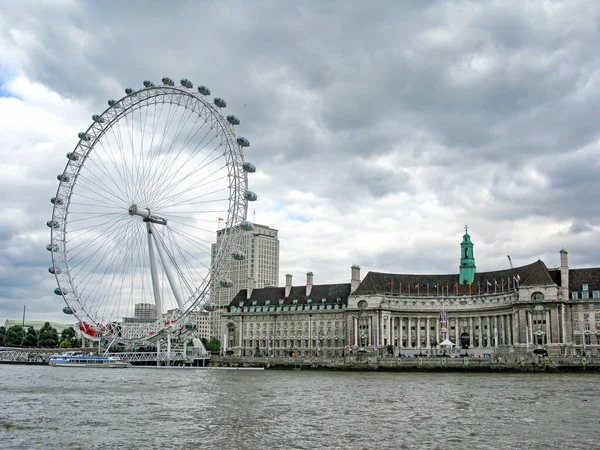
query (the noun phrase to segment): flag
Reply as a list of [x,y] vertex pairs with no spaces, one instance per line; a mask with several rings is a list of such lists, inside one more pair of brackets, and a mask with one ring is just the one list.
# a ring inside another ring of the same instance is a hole
[[498,286],[498,283],[496,279],[494,279],[494,285],[497,286]]
[[419,289],[419,284],[418,284],[414,286],[415,289]]
[[486,280],[487,284],[487,286],[492,286],[492,283]]

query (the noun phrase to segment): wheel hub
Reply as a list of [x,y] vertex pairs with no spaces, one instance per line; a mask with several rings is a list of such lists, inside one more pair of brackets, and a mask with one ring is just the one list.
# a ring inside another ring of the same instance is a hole
[[136,215],[142,217],[144,222],[149,222],[162,225],[167,225],[167,219],[158,216],[152,215],[149,208],[141,208],[134,204],[132,204],[128,209],[129,215],[133,216]]

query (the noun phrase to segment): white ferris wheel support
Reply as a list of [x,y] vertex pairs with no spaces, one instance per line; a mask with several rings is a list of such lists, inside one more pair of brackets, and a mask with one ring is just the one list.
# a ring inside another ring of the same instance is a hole
[[[141,90],[125,89],[126,96],[118,100],[108,100],[109,108],[99,115],[92,116],[92,124],[87,131],[79,133],[79,142],[73,151],[67,154],[68,162],[59,180],[56,196],[52,198],[51,242],[46,248],[51,252],[53,263],[49,270],[57,278],[56,294],[63,297],[67,305],[62,311],[74,315],[92,331],[124,343],[156,340],[167,331],[183,327],[188,317],[214,309],[211,299],[215,289],[232,287],[229,273],[231,260],[245,259],[246,255],[240,250],[236,228],[249,230],[253,227],[246,219],[248,202],[257,200],[257,195],[247,189],[248,175],[256,170],[254,165],[244,161],[243,149],[249,146],[249,140],[235,135],[234,127],[241,122],[233,115],[223,116],[221,112],[227,103],[218,97],[208,102],[209,89],[200,85],[195,92],[190,81],[183,79],[178,87],[170,78],[163,78],[163,84],[158,86],[146,80]],[[143,323],[132,318],[134,307],[151,303],[156,310],[156,320]],[[212,225],[216,216],[226,218],[220,247],[214,245],[215,231]]]

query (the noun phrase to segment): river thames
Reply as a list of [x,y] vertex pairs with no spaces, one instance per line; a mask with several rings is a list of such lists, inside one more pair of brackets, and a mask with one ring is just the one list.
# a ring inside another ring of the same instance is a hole
[[389,373],[304,371],[241,371],[132,368],[117,370],[10,365],[0,365],[0,448],[13,449],[169,449],[421,449],[587,449],[600,447],[600,391],[598,374]]

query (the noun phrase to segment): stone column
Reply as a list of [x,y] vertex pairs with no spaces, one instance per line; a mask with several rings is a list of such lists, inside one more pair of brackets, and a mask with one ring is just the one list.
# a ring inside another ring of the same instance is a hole
[[412,342],[411,324],[412,320],[410,317],[407,317],[407,337],[406,335],[407,348],[412,348],[411,344]]
[[417,347],[421,347],[421,320],[422,319],[418,318],[416,320],[416,343]]
[[519,345],[519,329],[518,331],[519,323],[519,315],[518,311],[515,311],[512,316],[511,318],[512,324],[511,323],[512,337],[512,341],[513,345]]
[[357,317],[353,317],[353,347],[357,347],[358,345],[358,341],[359,337],[357,336],[358,334],[358,319]]
[[487,328],[486,333],[487,343],[487,347],[493,347],[492,338],[492,332],[491,328],[492,324],[492,321],[490,316],[486,316],[486,324]]
[[475,338],[474,333],[474,321],[473,316],[470,316],[468,320],[469,320],[469,328],[470,342],[470,346],[473,347],[474,347],[474,342]]
[[404,320],[401,316],[399,319],[398,317],[399,327],[398,325],[399,339],[398,344],[399,348],[403,348],[403,343],[402,345],[403,337],[403,329],[402,331],[403,324],[403,320]]
[[459,340],[460,332],[460,318],[457,316],[455,320],[455,342],[456,346],[459,346],[460,344],[460,338]]
[[483,321],[482,316],[479,316],[478,319],[478,339],[479,343],[478,347],[483,347]]
[[544,314],[546,323],[546,328],[547,344],[551,344],[552,342],[552,330],[550,320],[550,313],[547,309]]
[[440,343],[440,326],[441,326],[439,318],[435,319],[435,339],[439,346]]
[[426,320],[426,348],[430,348],[430,320],[428,317]]

